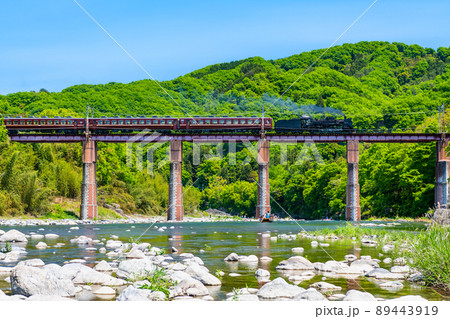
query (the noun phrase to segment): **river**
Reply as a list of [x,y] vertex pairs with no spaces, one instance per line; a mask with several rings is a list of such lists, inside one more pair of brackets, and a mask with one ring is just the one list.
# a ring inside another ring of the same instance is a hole
[[[272,223],[246,222],[204,222],[141,224],[102,224],[78,225],[79,229],[69,229],[74,226],[61,225],[0,227],[4,231],[14,228],[26,234],[34,233],[41,234],[54,233],[61,237],[52,240],[44,239],[50,248],[39,250],[34,247],[39,240],[30,240],[26,245],[27,254],[25,259],[40,258],[46,263],[56,263],[61,265],[66,261],[77,258],[85,259],[88,266],[94,266],[97,260],[108,259],[106,255],[95,251],[87,251],[86,247],[70,243],[70,239],[82,235],[101,240],[110,238],[115,234],[122,242],[129,242],[131,237],[171,252],[171,247],[177,248],[178,252],[192,253],[202,259],[212,274],[221,269],[225,274],[220,287],[210,287],[210,293],[216,301],[226,299],[225,294],[236,288],[252,287],[256,288],[261,287],[253,273],[259,267],[270,271],[272,280],[280,275],[275,268],[279,262],[294,255],[291,250],[294,247],[304,247],[303,255],[312,262],[324,262],[334,259],[338,261],[343,260],[345,255],[352,254],[359,256],[369,255],[373,258],[382,259],[393,256],[389,253],[382,253],[380,248],[363,246],[359,241],[344,240],[328,241],[329,247],[312,247],[310,239],[289,240],[285,239],[272,240],[260,235],[265,232],[270,232],[272,237],[278,234],[295,234],[303,230],[309,231],[325,228],[330,229],[345,225],[345,222],[329,221],[281,221]],[[351,289],[365,290],[377,297],[389,299],[405,295],[419,295],[429,300],[437,300],[450,299],[431,289],[414,285],[404,280],[404,288],[395,292],[382,289],[371,278],[359,277],[356,281],[339,278],[327,278],[325,281],[343,287],[342,294]],[[224,262],[224,258],[232,252],[242,255],[268,256],[272,258],[272,262],[256,265]],[[414,231],[426,227],[421,223],[403,222],[387,225],[386,223],[374,222],[378,226],[363,226],[389,229],[391,231],[403,230]],[[318,275],[310,280],[301,282],[299,286],[306,288],[313,283],[322,280],[323,275]],[[0,279],[0,288],[8,294],[10,288],[7,282]],[[380,263],[381,267],[389,269],[392,265]],[[162,232],[155,227],[167,226],[166,230]],[[63,247],[55,247],[55,243],[65,243]],[[0,263],[0,266],[13,266],[14,264]],[[231,277],[228,273],[235,273],[241,276]]]

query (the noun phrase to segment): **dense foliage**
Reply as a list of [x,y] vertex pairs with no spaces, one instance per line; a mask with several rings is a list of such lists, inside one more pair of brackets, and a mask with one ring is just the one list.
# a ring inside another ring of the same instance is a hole
[[[0,112],[4,115],[64,116],[84,114],[87,102],[95,108],[95,115],[172,115],[176,116],[209,114],[218,115],[258,115],[265,105],[266,114],[276,119],[292,118],[304,113],[342,115],[350,116],[359,130],[381,130],[437,132],[437,107],[450,100],[450,48],[433,49],[399,43],[375,42],[361,42],[334,47],[328,51],[316,50],[281,59],[268,61],[259,57],[209,66],[172,80],[160,83],[173,99],[150,80],[137,81],[127,84],[115,83],[73,86],[55,94],[42,89],[38,92],[21,92],[0,96]],[[305,145],[287,146],[287,157],[282,154],[283,145],[271,145],[270,180],[273,210],[279,214],[305,218],[342,217],[345,206],[346,173],[345,144],[319,144],[312,147]],[[56,197],[79,199],[81,178],[81,145],[22,145],[10,143],[2,130],[0,144],[0,215],[41,214],[51,210]],[[365,215],[389,217],[400,216],[421,217],[433,204],[435,148],[432,144],[365,144],[361,146],[360,170],[361,204]],[[235,155],[228,152],[228,145],[202,145],[202,163],[194,165],[192,145],[184,144],[183,176],[185,209],[188,214],[195,214],[199,209],[216,208],[235,214],[252,216],[255,212],[256,198],[257,163],[253,155],[254,146],[237,144]],[[98,169],[99,203],[119,203],[126,213],[164,214],[168,198],[168,168],[165,145],[156,149],[152,174],[148,174],[145,162],[142,171],[139,167],[126,165],[126,149],[124,145],[99,144]],[[223,148],[224,157],[216,156]]]

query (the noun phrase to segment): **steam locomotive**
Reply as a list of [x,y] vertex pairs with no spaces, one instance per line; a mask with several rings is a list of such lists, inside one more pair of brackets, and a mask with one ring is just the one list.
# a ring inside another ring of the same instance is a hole
[[346,132],[350,133],[354,131],[352,120],[347,118],[344,115],[344,119],[337,119],[333,117],[327,117],[324,119],[314,119],[309,116],[304,115],[298,119],[282,120],[278,120],[275,125],[275,130],[279,132],[286,131],[284,132],[297,131],[302,131],[314,133],[318,132],[323,133],[327,133]]
[[197,116],[190,118],[159,117],[155,116],[150,118],[144,117],[129,117],[123,118],[117,117],[85,118],[59,117],[49,118],[45,117],[39,118],[30,117],[25,119],[20,117],[14,118],[6,117],[4,121],[5,127],[11,135],[23,132],[81,134],[88,130],[93,134],[128,133],[145,130],[163,132],[253,132],[270,131],[281,132],[338,133],[350,133],[354,131],[352,120],[347,118],[341,119],[330,117],[323,119],[314,119],[308,116],[303,116],[297,119],[279,120],[275,122],[269,117],[231,117]]

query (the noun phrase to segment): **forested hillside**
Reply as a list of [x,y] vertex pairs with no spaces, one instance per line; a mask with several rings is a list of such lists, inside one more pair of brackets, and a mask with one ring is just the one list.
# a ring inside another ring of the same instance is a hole
[[[375,42],[361,42],[334,47],[324,54],[325,50],[316,50],[276,60],[265,60],[259,57],[209,66],[161,84],[174,100],[149,79],[128,84],[112,83],[97,85],[77,85],[54,94],[42,88],[39,92],[20,92],[0,97],[0,111],[3,115],[64,116],[84,115],[87,103],[94,107],[96,115],[225,115],[258,115],[264,104],[267,115],[275,119],[293,118],[301,114],[328,114],[351,117],[359,130],[381,130],[438,132],[437,107],[450,101],[450,48],[433,49],[399,43]],[[0,135],[0,215],[11,216],[22,214],[41,215],[60,208],[53,203],[56,197],[79,199],[81,178],[81,145],[22,145],[9,143],[4,129]],[[364,216],[406,216],[421,217],[433,204],[435,148],[433,144],[361,144],[360,166],[361,203]],[[272,207],[275,212],[305,218],[342,217],[345,205],[346,167],[344,144],[317,144],[325,165],[315,161],[301,152],[303,145],[288,146],[287,163],[280,162],[280,147],[275,145],[271,148],[270,182],[273,199]],[[225,145],[225,157],[202,160],[200,165],[193,165],[192,145],[186,144],[184,148],[183,182],[187,191],[185,195],[185,209],[188,214],[211,207],[225,210],[234,214],[255,215],[257,164],[243,144],[237,147],[237,165],[230,165]],[[166,210],[168,197],[168,165],[155,165],[154,175],[126,165],[125,145],[99,144],[98,169],[99,203],[120,203],[126,213],[161,214]],[[215,154],[217,146],[202,146],[203,154]],[[164,160],[165,148],[155,151],[159,162]],[[313,67],[308,67],[320,57]]]

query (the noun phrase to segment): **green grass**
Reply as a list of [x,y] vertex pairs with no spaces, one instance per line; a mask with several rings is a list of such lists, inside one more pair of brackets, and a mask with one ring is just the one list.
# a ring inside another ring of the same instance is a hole
[[450,291],[450,240],[449,235],[450,229],[437,225],[431,227],[426,231],[420,233],[411,240],[411,248],[408,255],[411,262],[411,266],[417,268],[424,276],[424,280],[427,285],[443,289],[443,290]]
[[12,251],[12,247],[10,242],[6,241],[8,242],[5,242],[5,244],[4,249],[3,247],[0,251],[2,253],[8,253]]
[[138,279],[141,280],[146,280],[150,283],[142,285],[138,288],[143,289],[148,289],[152,291],[159,291],[163,292],[166,296],[166,301],[169,297],[170,293],[169,289],[177,284],[177,282],[170,279],[170,278],[164,268],[158,268],[152,273],[148,273]]
[[41,218],[46,219],[79,219],[78,215],[72,211],[64,209],[60,204],[56,204],[55,206],[54,204],[53,210],[47,213],[43,214]]
[[98,206],[98,219],[123,219],[124,217],[114,211],[101,206]]
[[334,229],[327,229],[329,228],[308,232],[316,236],[321,235],[325,237],[330,236],[336,236],[342,239],[350,239],[354,236],[357,240],[361,240],[365,236],[376,236],[375,239],[379,246],[383,246],[385,244],[391,244],[395,247],[392,252],[394,255],[403,256],[404,253],[400,246],[403,244],[407,244],[417,233],[410,231],[400,231],[392,229],[366,228],[367,227],[357,226],[348,222],[345,226]]
[[369,228],[358,226],[348,222],[345,226],[334,229],[330,229],[326,228],[314,231],[308,232],[316,236],[318,235],[329,236],[334,235],[341,238],[349,238],[356,237],[358,240],[365,236],[375,236],[379,239],[386,241],[390,240],[395,241],[402,239],[405,239],[412,236],[411,232],[403,231],[389,230],[383,229]]

